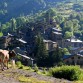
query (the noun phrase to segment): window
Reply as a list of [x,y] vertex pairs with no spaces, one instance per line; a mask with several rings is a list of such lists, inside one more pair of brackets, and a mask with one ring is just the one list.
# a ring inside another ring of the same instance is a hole
[[77,58],[80,59],[80,57]]
[[74,43],[74,47],[78,47],[78,44],[76,43]]
[[73,65],[75,65],[75,61],[73,59],[72,64]]
[[74,59],[74,57],[70,58],[73,59]]
[[77,65],[80,65],[80,61],[78,59],[77,61]]
[[67,61],[67,64],[69,64],[69,61]]

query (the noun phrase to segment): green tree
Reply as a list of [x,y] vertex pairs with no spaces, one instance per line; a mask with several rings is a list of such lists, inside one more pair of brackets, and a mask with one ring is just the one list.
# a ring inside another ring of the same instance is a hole
[[64,17],[60,16],[56,16],[55,19],[58,24],[62,24],[60,23],[64,22]]
[[64,48],[63,51],[64,55],[69,55],[70,54],[67,48]]
[[72,37],[72,32],[66,31],[64,36],[66,39]]
[[63,33],[67,32],[65,31],[72,32],[72,36],[74,31],[73,28],[73,23],[70,19],[69,21],[63,22]]
[[52,8],[50,8],[50,9],[46,11],[44,16],[45,16],[47,22],[50,23],[51,20],[53,20],[53,18],[56,14],[55,10]]
[[13,18],[10,20],[11,26],[12,31],[15,31],[16,27],[16,20],[17,19]]
[[27,17],[27,19],[23,16],[18,17],[16,20],[17,24],[17,28],[18,27],[24,24],[24,22],[25,24],[28,19]]
[[46,66],[47,64],[48,53],[46,49],[45,45],[43,41],[43,37],[42,39],[41,35],[38,35],[36,39],[36,44],[35,48],[34,53],[37,59],[37,64],[40,66]]
[[[55,49],[49,53],[49,59],[50,61],[49,62],[51,62],[49,63],[51,66],[58,65],[59,63],[62,63],[62,56],[63,56],[63,52],[61,48],[59,48],[58,45],[57,48]],[[51,64],[50,63],[51,63]]]

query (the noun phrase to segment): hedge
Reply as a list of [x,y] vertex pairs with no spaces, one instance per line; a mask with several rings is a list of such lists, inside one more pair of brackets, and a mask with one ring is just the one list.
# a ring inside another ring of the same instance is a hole
[[80,80],[81,76],[83,72],[81,70],[79,66],[62,66],[60,67],[55,67],[50,69],[49,72],[51,75],[57,78],[62,78],[67,79],[72,81],[75,80]]

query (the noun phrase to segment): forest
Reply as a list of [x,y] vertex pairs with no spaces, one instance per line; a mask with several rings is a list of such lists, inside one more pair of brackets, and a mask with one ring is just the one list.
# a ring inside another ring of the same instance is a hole
[[[82,40],[83,38],[82,39],[83,33],[83,23],[82,25],[83,21],[83,1],[81,0],[77,0],[65,1],[61,1],[61,3],[55,0],[52,3],[51,0],[47,1],[48,0],[43,1],[45,0],[26,0],[24,3],[23,0],[20,1],[20,5],[18,0],[16,3],[16,0],[6,0],[8,1],[3,0],[3,1],[1,0],[0,3],[1,3],[0,8],[0,27],[1,27],[0,29],[1,35],[6,34],[8,32],[14,31],[14,29],[16,29],[21,26],[24,26],[24,24],[32,22],[36,23],[36,22],[40,21],[45,24],[50,26],[53,24],[48,22],[55,21],[56,21],[57,26],[62,30],[63,36],[64,38],[68,38],[72,36],[73,35]],[[36,2],[37,4],[35,7]],[[35,6],[33,7],[30,6]],[[23,10],[20,10],[21,9]]]

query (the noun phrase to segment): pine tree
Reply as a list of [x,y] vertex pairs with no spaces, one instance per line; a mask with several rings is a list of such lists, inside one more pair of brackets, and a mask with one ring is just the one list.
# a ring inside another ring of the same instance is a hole
[[40,66],[45,66],[47,62],[48,54],[47,50],[46,49],[45,45],[43,41],[43,39],[39,33],[36,39],[36,43],[35,50],[34,49],[35,56],[37,59],[37,64]]
[[11,20],[11,25],[12,31],[15,31],[16,27],[16,21],[13,17]]
[[62,63],[62,58],[63,52],[62,54],[62,49],[61,49],[57,46],[58,47],[51,52],[50,53],[49,55],[51,66],[58,65],[61,61]]

